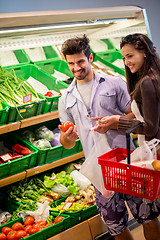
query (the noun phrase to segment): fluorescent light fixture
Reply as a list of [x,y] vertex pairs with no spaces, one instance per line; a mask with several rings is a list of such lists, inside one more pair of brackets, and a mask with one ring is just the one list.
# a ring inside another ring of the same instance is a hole
[[80,22],[72,23],[62,24],[48,25],[46,26],[38,25],[38,27],[32,27],[34,26],[24,28],[20,28],[4,30],[0,30],[0,34],[13,33],[13,32],[15,33],[31,31],[49,30],[56,29],[67,28],[78,27],[95,26],[109,24],[116,21],[116,22],[118,21],[127,20],[127,18],[122,18],[124,19],[118,19],[102,20],[90,20],[86,22]]

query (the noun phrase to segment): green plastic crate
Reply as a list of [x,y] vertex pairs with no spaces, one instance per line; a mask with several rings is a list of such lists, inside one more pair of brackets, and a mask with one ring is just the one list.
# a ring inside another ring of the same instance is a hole
[[12,161],[0,164],[0,179],[2,179],[19,173],[31,168],[35,167],[37,159],[38,152],[37,149],[30,145],[26,142],[22,141],[20,137],[18,135],[11,133],[10,133],[3,136],[4,144],[7,148],[11,149],[11,146],[15,143],[17,143],[21,145],[30,149],[30,150],[34,152],[30,154],[17,159],[13,160]]
[[[96,215],[97,213],[98,215],[98,210],[96,204],[95,204],[91,206],[90,206],[87,208],[83,210],[77,211],[70,213],[72,212],[68,212],[66,211],[65,213],[70,216],[71,222],[71,227],[72,227],[77,224],[90,218]],[[59,200],[52,203],[51,203],[50,207],[52,208],[57,206],[61,204],[62,202],[66,202],[65,201],[64,197],[63,199],[59,199]],[[57,211],[49,210],[52,212],[56,212]]]
[[[74,77],[74,76],[71,72],[66,61],[59,59],[57,60],[49,60],[38,62],[36,64],[37,66],[49,74],[52,75],[57,71],[61,73],[65,74],[70,78]],[[67,79],[56,79],[59,80],[64,81]]]
[[[56,78],[53,77],[43,71],[37,67],[33,64],[30,64],[19,67],[14,68],[14,70],[17,76],[22,79],[28,79],[30,76],[37,80],[46,86],[49,90],[53,90],[57,92],[59,94],[59,89],[67,88],[68,86],[68,84],[67,84],[62,81],[56,81]],[[44,103],[44,99],[42,99],[44,105],[40,106],[40,109],[35,109],[35,106],[33,110],[35,110],[34,113],[36,115],[43,113],[46,113],[52,111],[58,110],[58,100],[60,96],[49,97],[45,97],[46,101]],[[23,113],[23,107],[21,113],[22,114],[26,116],[27,114],[28,113]],[[32,113],[31,112],[31,109],[29,109],[28,114]],[[9,69],[10,68],[6,69],[9,70]]]
[[[38,152],[37,159],[37,165],[42,165],[56,161],[60,159],[77,153],[82,151],[82,147],[81,143],[79,139],[77,139],[76,142],[75,146],[71,149],[66,149],[61,145],[53,147],[46,149],[40,149],[34,146],[34,148],[36,148]],[[35,126],[31,126],[27,128],[26,129],[34,132],[35,130],[44,125],[45,126],[52,131],[56,128],[57,128],[59,123],[59,119],[55,119]],[[23,139],[21,136],[20,137],[23,143],[23,141],[27,143],[33,147],[33,144]],[[21,135],[24,130],[23,129],[18,132],[20,136]]]
[[7,120],[9,112],[9,108],[10,108],[6,103],[2,102],[3,109],[0,110],[0,126],[1,126],[7,123]]
[[[38,93],[40,100],[37,102],[32,102],[23,104],[19,106],[15,107],[10,106],[7,122],[8,123],[16,122],[17,121],[35,116],[42,114],[45,102],[45,98],[43,95],[39,94]],[[40,72],[34,65],[30,64],[27,65],[12,67],[5,68],[7,67],[5,67],[3,68],[9,71],[11,71],[13,68],[17,77],[23,79],[21,80],[25,80],[29,78],[30,77],[41,78],[41,73],[44,80],[46,76],[43,72]]]
[[[19,137],[21,140],[23,142],[30,145],[30,146],[34,147],[37,151],[38,152],[37,157],[36,165],[40,166],[41,165],[47,164],[62,158],[63,150],[63,146],[61,145],[45,149],[40,149],[36,147],[31,143],[25,140],[21,137],[21,133],[24,131],[23,129],[19,131]],[[54,123],[48,122],[43,123],[35,126],[31,126],[25,129],[35,132],[34,131],[37,129],[41,126],[43,126],[43,125],[47,127],[51,130],[55,129],[58,125],[57,121],[54,121]]]
[[[116,49],[114,45],[110,39],[99,39],[106,44],[108,48],[108,51],[111,51]],[[92,46],[91,48],[91,52],[97,54],[98,52],[97,51],[95,52]],[[100,53],[100,52],[99,51],[99,53]]]
[[63,158],[77,153],[82,151],[82,147],[81,143],[79,139],[77,139],[74,147],[70,149],[67,149],[63,148],[63,152],[62,156]]
[[[43,46],[42,48],[44,52],[44,54],[46,58],[46,60],[51,59],[59,59],[59,56],[55,49],[51,46]],[[30,59],[30,62],[37,63],[41,61],[45,61],[41,59],[40,59],[36,61],[32,61],[34,60],[29,56],[29,53],[28,55],[25,49],[24,50],[24,51],[28,59]],[[30,50],[34,49],[33,50],[36,48],[30,48]],[[37,49],[39,48],[38,46]]]
[[[70,227],[72,227],[80,223],[81,221],[81,212],[83,211],[79,210],[81,211],[76,211],[73,213],[69,212],[65,212],[65,215],[66,213],[69,217],[70,215]],[[50,209],[51,214],[52,213],[56,213],[59,214],[59,212],[58,211],[54,211]],[[49,206],[54,207],[58,206],[57,205],[56,206],[54,202]]]
[[96,204],[93,205],[86,209],[82,210],[81,221],[84,221],[98,214],[98,210]]
[[[25,239],[34,240],[45,240],[65,230],[69,228],[70,226],[70,216],[65,214],[60,215],[64,217],[65,217],[62,221],[44,229],[34,234],[30,235],[30,236],[25,238]],[[12,226],[15,222],[19,222],[23,224],[23,220],[21,217],[14,220],[0,226],[0,232],[3,227],[12,227]],[[55,217],[59,215],[59,214],[53,212],[49,213]]]
[[[22,66],[26,64],[29,64],[30,62],[30,60],[28,56],[23,49],[18,49],[20,50],[14,50],[13,52],[17,59],[19,63],[18,64],[16,63],[11,65],[5,66],[3,67],[8,68],[12,68],[18,66]],[[11,51],[13,50],[8,50]]]
[[125,69],[121,68],[120,68],[112,63],[118,59],[121,59],[122,61],[122,56],[119,50],[115,50],[117,51],[110,51],[98,53],[94,54],[94,61],[99,61],[101,62],[112,69],[116,72],[124,76],[125,76]]

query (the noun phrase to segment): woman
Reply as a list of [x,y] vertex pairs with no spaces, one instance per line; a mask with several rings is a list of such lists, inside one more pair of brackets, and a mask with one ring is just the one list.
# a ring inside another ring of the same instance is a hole
[[[127,84],[129,93],[131,97],[131,105],[132,113],[127,114],[122,116],[117,115],[102,117],[104,118],[98,117],[92,119],[98,121],[98,122],[94,128],[94,130],[100,133],[104,133],[111,129],[117,129],[121,131],[124,131],[136,125],[140,122],[143,124],[134,131],[138,136],[138,142],[140,146],[144,140],[150,140],[154,138],[160,139],[160,72],[160,60],[157,53],[155,48],[151,40],[146,36],[142,34],[136,33],[137,34],[128,35],[120,40],[120,45],[121,51],[125,66]],[[144,234],[146,239],[160,239],[160,224],[157,218],[143,225]],[[160,203],[159,198],[156,205],[160,207]]]
[[98,120],[98,123],[95,127],[95,131],[103,133],[110,129],[116,129],[124,131],[136,125],[140,122],[143,124],[135,130],[133,131],[138,134],[138,141],[140,146],[144,140],[150,140],[154,138],[160,139],[160,77],[160,60],[157,53],[155,48],[152,42],[146,35],[135,33],[136,34],[128,35],[120,40],[120,45],[121,51],[125,66],[127,84],[129,93],[131,97],[132,102],[131,104],[132,114],[121,116],[116,115],[112,116],[108,116],[103,118],[93,118],[93,120]]

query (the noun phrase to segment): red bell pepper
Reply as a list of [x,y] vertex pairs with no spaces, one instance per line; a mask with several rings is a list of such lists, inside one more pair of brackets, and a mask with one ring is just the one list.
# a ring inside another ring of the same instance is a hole
[[32,151],[29,149],[18,144],[14,144],[12,147],[12,150],[15,151],[20,154],[24,155],[28,155],[33,152],[34,151]]

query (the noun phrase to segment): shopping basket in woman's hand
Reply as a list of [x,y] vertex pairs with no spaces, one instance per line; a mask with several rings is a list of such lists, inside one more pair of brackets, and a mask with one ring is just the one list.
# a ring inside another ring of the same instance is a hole
[[[122,193],[152,200],[155,200],[160,194],[160,172],[140,167],[134,166],[130,164],[130,134],[134,129],[141,125],[137,125],[137,126],[126,131],[126,137],[127,149],[120,148],[116,148],[98,157],[98,162],[101,166],[102,173],[103,177],[104,185],[107,190],[111,190]],[[127,164],[119,162],[122,160],[127,159]],[[159,160],[159,155],[158,158]]]

